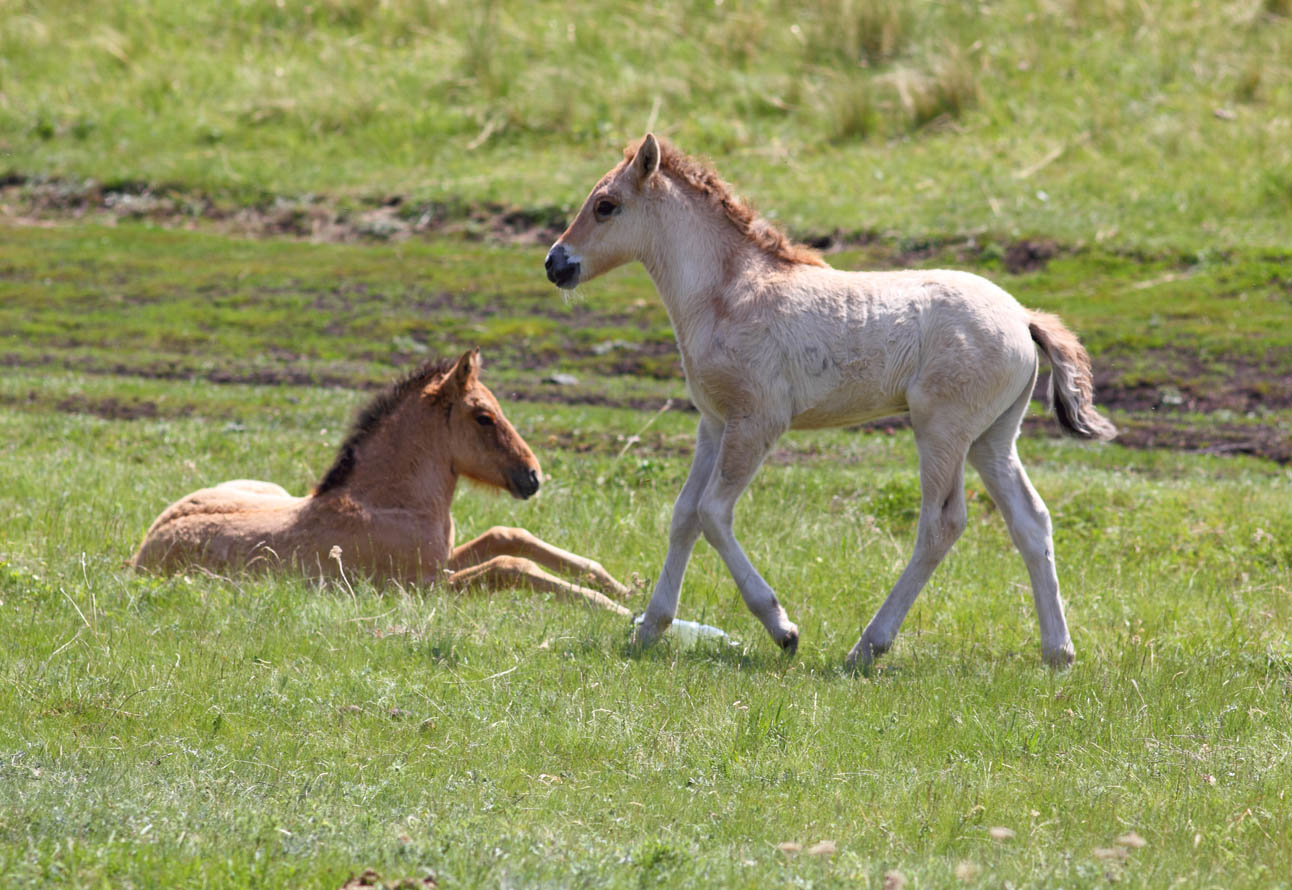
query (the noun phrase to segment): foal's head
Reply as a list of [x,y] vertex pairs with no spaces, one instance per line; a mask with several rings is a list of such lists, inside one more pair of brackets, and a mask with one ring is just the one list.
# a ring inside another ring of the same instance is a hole
[[494,487],[503,488],[519,498],[528,498],[538,490],[542,477],[537,459],[505,417],[491,391],[479,381],[480,360],[477,349],[464,354],[455,362],[429,362],[376,397],[361,410],[334,463],[313,492],[318,497],[355,485],[392,484],[401,489],[410,481],[399,477],[398,466],[414,465],[423,468],[438,467]]
[[505,489],[518,498],[528,498],[538,491],[542,476],[538,460],[520,435],[505,417],[499,404],[492,393],[479,379],[480,362],[478,348],[463,354],[445,375],[427,384],[422,391],[422,401],[429,413],[447,425],[448,450],[453,470],[458,474],[487,485]]
[[761,218],[709,167],[649,133],[642,140],[626,149],[624,159],[598,181],[571,224],[548,252],[545,263],[548,279],[566,290],[633,259],[642,259],[660,233],[684,231],[687,251],[702,250],[700,244],[720,244],[725,239],[751,246],[775,263],[825,265],[818,254],[805,246],[794,244],[784,234]]
[[654,134],[647,134],[638,147],[627,151],[625,159],[603,176],[593,189],[574,220],[550,250],[544,262],[548,278],[559,287],[568,289],[635,258],[653,223],[651,185],[661,166],[661,147]]

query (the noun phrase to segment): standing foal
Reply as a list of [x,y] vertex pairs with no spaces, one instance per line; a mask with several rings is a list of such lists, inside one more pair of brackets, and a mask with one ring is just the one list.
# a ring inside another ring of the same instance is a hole
[[1057,583],[1049,515],[1019,461],[1014,444],[1038,374],[1038,346],[1052,364],[1051,399],[1062,430],[1078,438],[1110,440],[1116,429],[1094,410],[1089,359],[1076,337],[1053,315],[1027,310],[997,286],[973,274],[950,271],[849,272],[832,269],[815,252],[793,243],[746,207],[712,171],[649,134],[597,183],[573,222],[549,251],[545,264],[549,280],[567,290],[631,259],[646,265],[674,326],[690,394],[701,414],[693,465],[675,505],[665,563],[636,637],[644,645],[658,638],[675,617],[683,574],[701,532],[725,562],[749,608],[784,649],[793,652],[800,636],[772,589],[752,565],[732,532],[734,506],[773,445],[786,430],[839,426],[909,412],[920,460],[921,508],[914,555],[849,655],[849,664],[867,664],[890,648],[900,625],[928,578],[966,526],[962,470],[966,457],[978,469],[1028,567],[1040,624],[1043,659],[1055,666],[1069,665],[1075,659]]

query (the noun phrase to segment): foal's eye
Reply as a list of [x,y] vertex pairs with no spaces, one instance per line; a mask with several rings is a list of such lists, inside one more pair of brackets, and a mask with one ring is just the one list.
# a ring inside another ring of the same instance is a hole
[[483,427],[489,427],[494,426],[494,420],[489,414],[481,414],[476,416],[476,420],[477,424]]
[[611,200],[603,199],[596,203],[594,207],[594,214],[598,219],[603,221],[613,215],[618,208],[617,204]]

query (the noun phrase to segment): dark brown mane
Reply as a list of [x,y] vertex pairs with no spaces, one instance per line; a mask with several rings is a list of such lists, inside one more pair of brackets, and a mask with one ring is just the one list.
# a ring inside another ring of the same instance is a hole
[[[714,206],[722,210],[727,218],[748,240],[774,259],[790,264],[826,265],[818,252],[804,245],[795,243],[784,233],[762,218],[719,177],[716,171],[699,160],[683,153],[665,139],[658,138],[660,153],[660,170],[675,180],[707,198]],[[631,162],[640,146],[639,142],[628,145],[624,153],[627,162]]]
[[414,391],[419,391],[434,379],[445,375],[455,366],[455,359],[431,359],[371,399],[358,413],[346,438],[341,445],[334,463],[312,492],[317,496],[338,488],[346,482],[354,470],[358,447],[370,437],[384,420]]

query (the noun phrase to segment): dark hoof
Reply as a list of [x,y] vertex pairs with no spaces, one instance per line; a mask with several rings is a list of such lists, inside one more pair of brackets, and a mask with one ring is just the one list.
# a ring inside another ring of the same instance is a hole
[[630,646],[633,651],[639,653],[654,645],[671,624],[671,619],[660,626],[648,626],[645,621],[645,615],[641,614],[634,617],[631,625],[632,631]]
[[783,638],[778,643],[787,656],[792,656],[796,654],[799,638],[799,633],[797,629],[791,631]]

